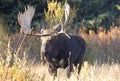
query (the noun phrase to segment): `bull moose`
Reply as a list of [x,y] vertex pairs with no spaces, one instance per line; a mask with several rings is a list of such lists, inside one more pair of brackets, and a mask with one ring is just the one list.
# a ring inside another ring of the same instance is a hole
[[23,13],[19,13],[18,16],[18,21],[22,28],[25,35],[33,35],[41,37],[41,43],[42,41],[41,50],[41,59],[46,60],[49,66],[48,70],[51,75],[56,75],[57,73],[57,69],[60,68],[66,68],[67,70],[67,76],[70,77],[71,73],[73,70],[73,65],[77,66],[78,64],[78,73],[79,73],[83,62],[83,58],[86,50],[86,44],[83,38],[79,36],[75,35],[71,35],[66,33],[64,29],[66,26],[68,22],[69,16],[69,10],[70,8],[68,4],[67,4],[65,8],[65,23],[63,24],[59,24],[53,27],[53,29],[41,29],[41,34],[33,34],[29,33],[31,30],[31,21],[33,17],[35,12],[35,8],[31,6],[27,6],[27,10],[25,7],[25,12]]
[[57,35],[52,37],[48,40],[46,40],[46,43],[42,45],[41,51],[43,55],[43,59],[44,58],[48,61],[49,65],[49,70],[50,74],[52,74],[56,75],[57,73],[57,69],[60,68],[67,68],[68,71],[67,72],[68,77],[69,77],[71,72],[73,68],[73,63],[76,67],[78,63],[79,64],[78,68],[78,72],[79,74],[82,65],[84,53],[85,53],[86,44],[84,40],[82,40],[84,39],[80,37],[75,35],[70,35],[69,34],[70,38],[65,35],[64,33],[61,33]]

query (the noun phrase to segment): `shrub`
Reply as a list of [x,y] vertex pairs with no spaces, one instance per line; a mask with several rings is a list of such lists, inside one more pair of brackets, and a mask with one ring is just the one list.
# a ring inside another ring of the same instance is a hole
[[[64,24],[65,20],[65,16],[64,12],[65,6],[67,2],[63,3],[55,1],[54,0],[50,1],[49,0],[47,1],[48,7],[48,11],[44,11],[45,15],[45,19],[48,25],[51,27],[58,24],[58,23],[62,24],[60,23]],[[77,9],[74,7],[70,9],[70,13],[69,24],[73,23],[73,20],[76,16]],[[70,30],[69,31],[71,30],[67,27],[66,29]]]

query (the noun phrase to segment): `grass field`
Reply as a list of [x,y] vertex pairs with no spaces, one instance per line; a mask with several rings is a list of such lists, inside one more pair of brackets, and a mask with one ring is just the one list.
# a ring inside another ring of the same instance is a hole
[[110,64],[104,64],[100,65],[96,64],[92,65],[88,64],[88,62],[84,62],[84,65],[81,70],[81,72],[78,76],[76,69],[75,70],[72,74],[69,80],[66,76],[66,70],[62,69],[58,69],[58,73],[56,77],[54,77],[50,75],[49,74],[47,69],[47,65],[43,65],[41,64],[35,65],[33,66],[34,65],[27,67],[20,67],[16,66],[18,67],[12,66],[14,67],[3,69],[4,68],[0,67],[0,81],[119,81],[120,79],[120,74],[119,76],[120,70],[120,64],[114,64],[108,65]]
[[[58,72],[56,77],[49,75],[47,67],[49,66],[46,63],[45,65],[39,62],[38,62],[34,64],[28,59],[32,59],[34,58],[31,58],[35,56],[33,53],[39,53],[35,51],[37,50],[38,52],[38,46],[35,46],[39,44],[38,39],[31,40],[28,45],[23,45],[27,47],[21,47],[20,54],[14,54],[12,49],[13,49],[12,45],[11,44],[18,42],[14,40],[20,40],[16,38],[20,35],[14,35],[12,39],[12,42],[11,40],[6,42],[1,39],[0,44],[0,81],[119,81],[120,79],[120,29],[113,26],[107,34],[104,29],[99,29],[98,34],[93,33],[93,31],[89,31],[89,34],[87,34],[82,31],[79,32],[80,36],[82,36],[85,40],[87,44],[87,48],[84,60],[84,67],[83,65],[80,74],[77,74],[77,71],[74,66],[74,70],[69,80],[66,76],[66,70],[62,69],[58,69]],[[30,53],[32,52],[31,57],[28,57],[29,52]],[[37,56],[33,59],[39,59]],[[19,58],[21,57],[20,55],[21,53],[23,58]],[[12,61],[12,66],[10,66],[10,65]],[[30,39],[28,36],[27,39]],[[29,47],[29,49],[25,49]],[[31,50],[33,50],[34,47],[34,51]],[[11,60],[15,59],[14,60],[14,61]],[[14,59],[13,57],[14,55]]]
[[66,76],[66,70],[60,69],[59,68],[57,77],[53,77],[49,75],[48,71],[47,70],[46,71],[47,67],[42,65],[33,67],[31,68],[33,73],[39,74],[37,75],[41,77],[38,77],[38,81],[119,81],[120,79],[120,74],[119,76],[120,70],[120,65],[118,64],[114,64],[110,65],[108,64],[96,65],[98,64],[91,65],[87,63],[89,62],[84,62],[84,68],[83,66],[81,72],[78,76],[76,69],[75,72],[73,72],[71,77],[70,78],[69,80]]

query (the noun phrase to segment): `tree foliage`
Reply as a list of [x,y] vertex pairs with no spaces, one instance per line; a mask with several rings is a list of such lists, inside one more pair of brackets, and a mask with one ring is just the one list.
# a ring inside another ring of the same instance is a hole
[[[120,1],[118,0],[67,0],[70,5],[72,8],[75,7],[75,9],[78,9],[76,18],[72,21],[74,21],[73,25],[74,24],[77,22],[79,22],[80,26],[84,26],[88,28],[89,29],[93,29],[94,31],[97,27],[101,26],[106,28],[107,30],[111,26],[114,21],[114,19],[118,18],[117,22],[118,20],[119,22],[119,17],[120,13],[119,9]],[[32,5],[32,6],[36,7],[36,12],[34,18],[32,22],[32,26],[37,27],[39,26],[41,21],[45,19],[44,8],[46,11],[48,10],[47,0],[0,0],[0,17],[1,15],[4,19],[7,26],[9,30],[9,33],[14,33],[18,31],[19,31],[19,26],[17,20],[17,15],[19,11],[24,11],[24,7],[28,5]],[[65,2],[65,0],[55,0],[53,1],[61,2]],[[52,1],[53,0],[48,0],[48,1]]]
[[119,12],[116,7],[116,4],[120,3],[120,1],[116,0],[81,0],[79,7],[79,9],[78,14],[81,15],[77,17],[80,17],[77,19],[81,19],[79,21],[85,20],[83,21],[83,25],[84,25],[89,28],[92,28],[100,26],[105,27],[107,29],[111,26],[113,21],[113,17],[117,17],[119,16]]
[[[66,6],[67,2],[60,2],[62,3],[55,1],[51,0],[53,1],[49,1],[47,2],[48,6],[48,10],[46,11],[45,9],[45,19],[48,25],[52,27],[53,26],[59,24],[57,23],[61,24],[64,24],[65,22],[65,4]],[[75,8],[70,8],[70,17],[68,18],[68,22],[71,23],[73,23],[73,20],[76,16],[77,9]]]

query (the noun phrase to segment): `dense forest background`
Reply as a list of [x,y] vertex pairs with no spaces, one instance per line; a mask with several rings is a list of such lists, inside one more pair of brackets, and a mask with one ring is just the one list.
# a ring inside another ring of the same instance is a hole
[[[95,31],[96,31],[98,27],[102,27],[108,29],[109,29],[111,25],[118,26],[120,25],[120,13],[119,9],[120,1],[118,0],[67,0],[67,1],[73,9],[74,6],[77,10],[76,16],[72,24],[71,25],[72,28],[79,27],[77,28],[85,26],[86,28],[90,30],[91,29]],[[36,8],[36,12],[32,22],[32,27],[39,27],[39,26],[41,22],[43,23],[45,17],[44,12],[44,10],[47,10],[47,0],[0,0],[0,17],[1,19],[4,23],[6,27],[2,28],[9,34],[19,32],[20,26],[18,24],[17,17],[17,13],[18,15],[19,11],[24,11],[24,7],[27,5],[31,5],[35,7]],[[63,2],[66,0],[56,0],[59,2]]]

